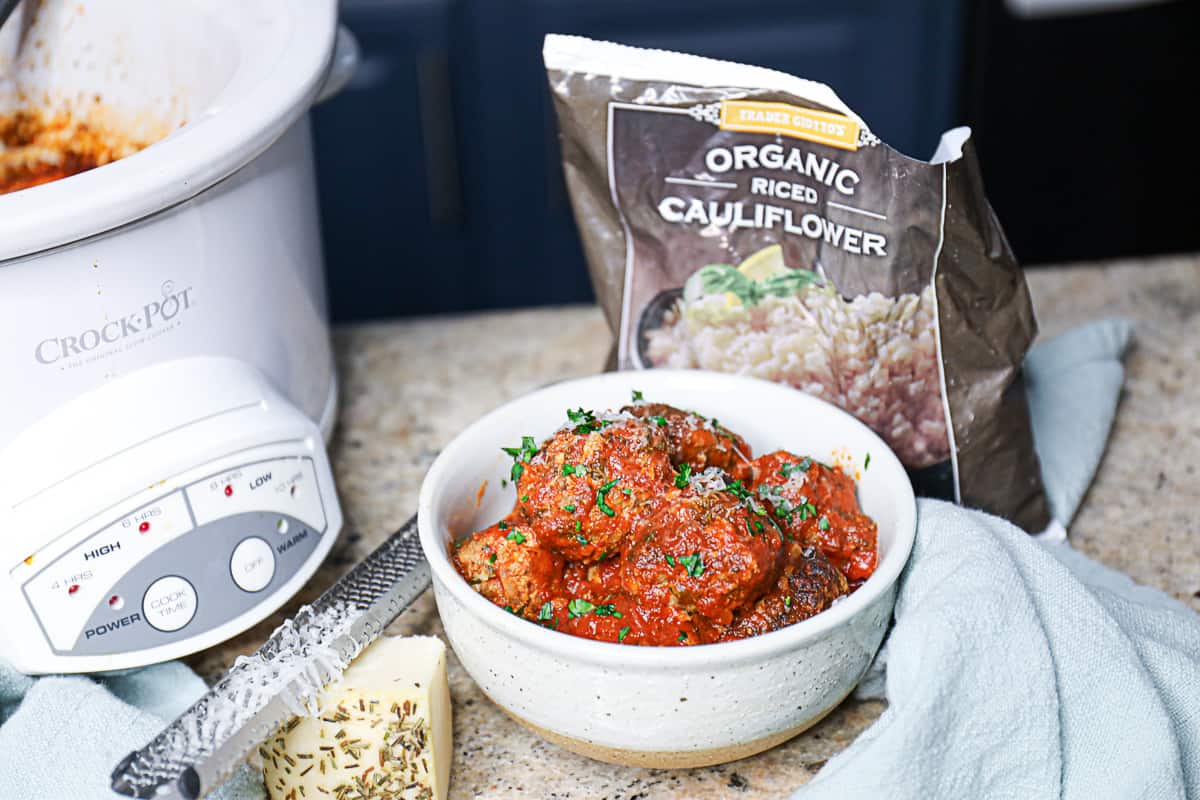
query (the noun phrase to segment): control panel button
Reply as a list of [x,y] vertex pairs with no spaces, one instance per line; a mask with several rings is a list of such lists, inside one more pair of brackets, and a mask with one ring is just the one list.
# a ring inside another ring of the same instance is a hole
[[266,541],[257,537],[251,537],[240,542],[233,551],[230,564],[231,574],[235,583],[242,589],[248,592],[259,592],[270,583],[275,571],[275,560],[272,548]]
[[216,520],[241,513],[264,511],[287,515],[300,520],[318,533],[325,531],[326,521],[313,461],[308,457],[289,457],[268,460],[240,466],[189,485],[185,490],[195,516],[197,525],[204,525]]
[[169,632],[179,630],[188,624],[196,613],[197,599],[194,587],[186,580],[177,576],[166,576],[155,581],[147,590],[143,599],[143,614],[151,626],[160,631]]

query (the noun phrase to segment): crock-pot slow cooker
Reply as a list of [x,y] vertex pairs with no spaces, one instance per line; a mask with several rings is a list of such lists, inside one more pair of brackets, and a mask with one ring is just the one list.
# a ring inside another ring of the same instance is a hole
[[25,50],[0,83],[0,111],[17,98],[56,105],[102,102],[122,125],[167,125],[172,133],[144,150],[94,170],[0,197],[0,595],[0,657],[28,673],[97,671],[136,666],[181,656],[224,640],[267,616],[300,588],[327,553],[343,522],[324,445],[335,418],[336,384],[329,336],[307,109],[339,87],[353,70],[353,40],[337,30],[335,0],[71,1],[18,12],[0,40],[22,38]]

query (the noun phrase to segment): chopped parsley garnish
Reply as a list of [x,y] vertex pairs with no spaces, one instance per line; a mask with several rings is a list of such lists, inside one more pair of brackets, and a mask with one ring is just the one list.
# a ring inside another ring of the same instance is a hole
[[796,473],[805,473],[810,469],[812,462],[811,458],[806,457],[796,464],[784,464],[779,471],[779,475],[785,478],[789,478]]
[[597,605],[594,610],[594,613],[598,616],[605,616],[617,618],[621,618],[623,617],[622,613],[615,609],[615,605],[611,603],[601,605]]
[[656,423],[658,427],[666,427],[668,423],[665,417],[660,415],[650,417]]
[[687,641],[687,636],[686,632],[681,631],[679,637],[678,641],[683,642]]
[[487,560],[489,564],[493,564],[495,563],[497,559],[497,555],[496,553],[492,553],[490,557]]
[[576,520],[574,524],[574,529],[579,532],[582,528],[582,523],[580,520]]
[[538,620],[545,621],[552,619],[554,609],[553,602],[548,601],[541,606],[538,615]]
[[864,466],[864,470],[868,469],[871,461],[871,455],[869,451],[865,457]]
[[535,439],[531,436],[523,436],[519,447],[502,447],[502,451],[511,456],[514,461],[510,476],[512,482],[517,482],[524,473],[524,464],[528,464],[539,451]]
[[591,612],[595,609],[595,605],[581,598],[572,598],[568,604],[569,618],[579,618]]
[[518,544],[522,544],[527,541],[527,537],[516,529],[515,529],[505,537],[505,538]]
[[618,636],[618,640],[619,642],[623,641],[631,630],[630,626],[625,626],[620,629]]
[[675,558],[671,555],[667,554],[669,555],[665,555],[665,559],[668,564],[673,567],[675,566]]
[[685,488],[688,486],[691,476],[692,469],[690,464],[684,463],[680,465],[679,470],[674,479],[674,485],[678,488]]
[[826,516],[822,516],[819,521],[818,525],[819,529],[823,531],[829,529],[830,525],[828,518]]
[[585,537],[578,534],[574,536],[576,541],[580,544],[585,546],[589,544],[589,540]]
[[757,490],[758,495],[771,503],[776,513],[782,518],[789,523],[791,522],[791,516],[797,508],[788,500],[783,496],[782,491],[779,486],[766,484],[761,484]]
[[[756,502],[752,493],[745,487],[740,479],[725,487],[724,491],[731,493],[741,501],[745,507],[758,516],[769,517],[767,508]],[[761,490],[759,494],[763,494]]]
[[516,615],[517,613],[511,605],[505,605],[503,609],[511,614],[512,614]]
[[579,465],[574,466],[568,463],[564,463],[561,469],[561,473],[563,476],[578,475],[582,475],[585,471],[583,467]]
[[619,482],[619,477],[604,484],[597,490],[596,501],[597,507],[605,514],[610,517],[615,516],[615,510],[608,505],[606,499],[608,494],[615,485]]
[[570,422],[575,423],[574,432],[582,435],[597,431],[612,423],[608,420],[597,420],[593,411],[589,410],[585,410],[581,408],[574,410],[567,409],[567,414]]
[[632,494],[632,489],[628,488],[624,488],[623,490],[622,488],[622,493],[627,496],[631,496]]
[[521,497],[521,502],[524,503],[528,503],[530,499],[529,495],[525,495]]
[[751,496],[750,491],[745,488],[742,481],[740,479],[734,481],[725,488],[725,490],[733,494],[741,500],[745,500]]
[[815,506],[808,500],[807,496],[801,496],[798,508],[800,510],[802,522],[810,517],[815,517],[817,512]]
[[576,506],[573,504],[567,504],[562,506],[563,510],[569,513],[572,513],[576,510]]
[[685,567],[687,574],[691,577],[699,577],[703,575],[705,568],[701,554],[697,552],[690,555],[677,557],[678,562]]
[[791,607],[792,599],[789,595],[784,598],[784,602],[785,608],[789,608]]
[[632,402],[639,402],[643,400],[643,394],[641,391],[634,389],[636,390],[632,390]]
[[504,530],[508,529],[509,526],[508,523],[502,521],[497,524],[498,529],[503,531]]

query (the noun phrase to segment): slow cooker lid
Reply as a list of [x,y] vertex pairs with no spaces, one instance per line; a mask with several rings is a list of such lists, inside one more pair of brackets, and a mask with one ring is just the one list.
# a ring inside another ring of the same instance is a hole
[[[300,4],[279,0],[210,0],[164,4],[156,0],[105,0],[99,3],[72,3],[73,19],[63,14],[45,21],[46,30],[39,30],[39,59],[29,58],[22,78],[35,90],[13,91],[12,75],[0,76],[0,106],[18,95],[49,101],[94,92],[132,119],[155,114],[163,124],[183,126],[148,148],[105,166],[40,186],[0,196],[0,262],[56,247],[130,223],[192,197],[242,167],[274,142],[309,107],[328,69],[336,34],[336,0],[316,0]],[[6,27],[0,40],[15,35],[10,26],[20,24],[19,14]],[[38,21],[51,5],[50,1],[38,11]]]

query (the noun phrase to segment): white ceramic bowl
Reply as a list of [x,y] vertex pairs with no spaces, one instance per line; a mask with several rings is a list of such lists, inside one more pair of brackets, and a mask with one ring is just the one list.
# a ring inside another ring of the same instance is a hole
[[[510,715],[561,747],[606,761],[639,766],[678,767],[722,763],[767,749],[813,725],[841,701],[859,681],[880,644],[895,600],[895,584],[912,548],[916,518],[914,495],[904,469],[883,441],[859,421],[831,405],[780,385],[743,377],[697,371],[655,370],[606,374],[554,385],[503,405],[466,429],[444,449],[426,476],[419,499],[419,536],[432,570],[436,601],[447,635],[462,664],[491,699]],[[499,449],[531,434],[540,441],[564,423],[567,408],[615,409],[629,402],[632,388],[643,392],[646,400],[695,409],[742,435],[758,455],[780,448],[826,461],[848,462],[861,473],[859,495],[862,508],[878,523],[880,559],[876,572],[859,590],[813,618],[771,633],[733,642],[687,647],[641,647],[593,641],[552,631],[513,616],[477,594],[453,568],[448,552],[449,544],[504,517],[515,503],[514,487],[499,488],[512,463]],[[485,479],[489,486],[478,507],[475,496]]]

